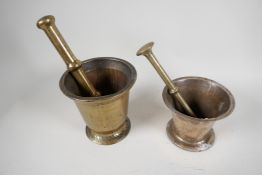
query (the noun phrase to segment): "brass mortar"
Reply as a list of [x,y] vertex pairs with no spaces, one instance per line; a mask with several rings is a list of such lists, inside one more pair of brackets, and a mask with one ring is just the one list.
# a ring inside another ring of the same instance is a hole
[[121,59],[108,57],[101,57],[87,60],[82,62],[82,67],[87,77],[94,85],[96,89],[100,92],[102,96],[95,97],[89,96],[82,92],[81,88],[80,88],[70,72],[66,71],[62,76],[60,80],[60,88],[65,95],[70,98],[73,99],[79,110],[86,124],[86,136],[92,141],[98,144],[107,145],[116,143],[126,137],[130,129],[130,122],[127,116],[128,108],[129,91],[135,82],[136,80],[136,69],[129,63]]
[[172,112],[173,118],[168,122],[167,127],[167,134],[169,138],[174,144],[183,149],[190,151],[203,151],[208,149],[214,144],[215,138],[215,134],[212,128],[213,124],[218,120],[222,119],[230,115],[234,108],[235,102],[233,96],[228,89],[227,89],[222,85],[212,80],[206,78],[198,77],[184,77],[173,80],[180,92],[191,107],[198,117],[192,117],[186,114],[182,107],[177,100],[173,98],[168,92],[168,88],[165,87],[162,94],[164,102],[167,106]]

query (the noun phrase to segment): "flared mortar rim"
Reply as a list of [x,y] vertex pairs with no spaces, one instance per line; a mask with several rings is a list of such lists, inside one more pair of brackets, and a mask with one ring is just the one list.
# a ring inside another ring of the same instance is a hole
[[129,62],[119,58],[111,57],[96,57],[94,58],[93,58],[82,61],[82,64],[85,64],[89,62],[96,61],[102,61],[104,60],[109,61],[107,60],[113,61],[120,62],[128,67],[131,73],[130,74],[131,76],[129,81],[125,86],[125,87],[118,91],[114,93],[107,95],[100,96],[96,97],[85,97],[76,95],[68,90],[64,85],[66,76],[70,73],[69,70],[65,71],[60,79],[59,84],[61,90],[64,94],[65,95],[73,100],[78,101],[82,101],[89,102],[103,100],[110,100],[115,99],[119,97],[123,94],[127,92],[131,89],[135,82],[137,78],[137,73],[135,67],[130,63]]
[[209,81],[215,84],[225,91],[228,96],[230,101],[230,105],[227,111],[220,115],[216,117],[212,117],[200,118],[193,117],[185,114],[175,109],[172,105],[167,98],[168,94],[169,95],[167,86],[165,86],[162,93],[162,97],[164,101],[164,102],[169,109],[180,117],[196,121],[216,121],[224,118],[230,115],[233,111],[235,107],[235,100],[232,94],[226,87],[219,83],[215,81],[208,78],[201,77],[197,76],[186,76],[178,78],[177,78],[171,81],[174,83],[177,81],[192,79],[200,80],[205,81]]

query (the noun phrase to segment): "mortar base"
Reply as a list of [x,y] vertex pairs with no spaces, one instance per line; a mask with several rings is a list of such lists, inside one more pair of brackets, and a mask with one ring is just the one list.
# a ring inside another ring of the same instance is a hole
[[213,129],[211,129],[207,136],[204,140],[194,143],[190,143],[184,140],[176,134],[174,130],[174,126],[173,119],[172,119],[168,122],[167,126],[166,131],[169,138],[175,145],[185,150],[195,152],[205,151],[206,150],[213,146],[215,139],[215,134]]
[[97,144],[104,145],[109,145],[114,144],[120,141],[125,138],[128,134],[130,130],[131,127],[130,120],[127,118],[123,125],[116,130],[111,132],[103,133],[99,133],[92,130],[87,126],[86,127],[86,134],[89,139],[93,142]]

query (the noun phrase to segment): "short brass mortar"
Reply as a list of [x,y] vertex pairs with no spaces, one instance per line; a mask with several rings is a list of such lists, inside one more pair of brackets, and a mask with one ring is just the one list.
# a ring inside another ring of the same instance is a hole
[[234,108],[235,102],[233,96],[230,91],[220,84],[212,80],[200,77],[184,77],[173,80],[180,92],[188,103],[196,113],[198,118],[186,115],[179,103],[175,100],[171,96],[168,92],[168,88],[166,87],[164,88],[162,96],[164,101],[168,108],[172,111],[173,117],[167,124],[167,134],[170,139],[174,144],[183,149],[190,151],[203,151],[208,149],[214,144],[215,138],[215,134],[212,128],[213,124],[218,120],[222,119],[230,115]]
[[94,58],[82,62],[82,67],[87,77],[94,85],[96,89],[98,89],[102,96],[95,97],[85,96],[81,89],[68,70],[66,71],[60,79],[60,87],[63,93],[68,97],[74,100],[86,124],[86,133],[88,138],[92,141],[98,144],[108,145],[116,143],[126,137],[130,129],[130,122],[127,116],[128,108],[129,91],[135,82],[136,80],[136,69],[129,63],[121,59],[106,57],[99,58]]

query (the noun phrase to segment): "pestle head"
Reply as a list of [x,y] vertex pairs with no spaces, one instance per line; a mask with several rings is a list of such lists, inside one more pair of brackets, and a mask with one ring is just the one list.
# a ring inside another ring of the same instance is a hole
[[47,27],[52,26],[55,22],[55,17],[51,15],[48,15],[43,17],[37,21],[37,26],[39,29],[43,29]]
[[138,56],[143,55],[147,53],[152,51],[152,48],[154,44],[154,42],[150,42],[146,44],[139,49],[136,54]]

